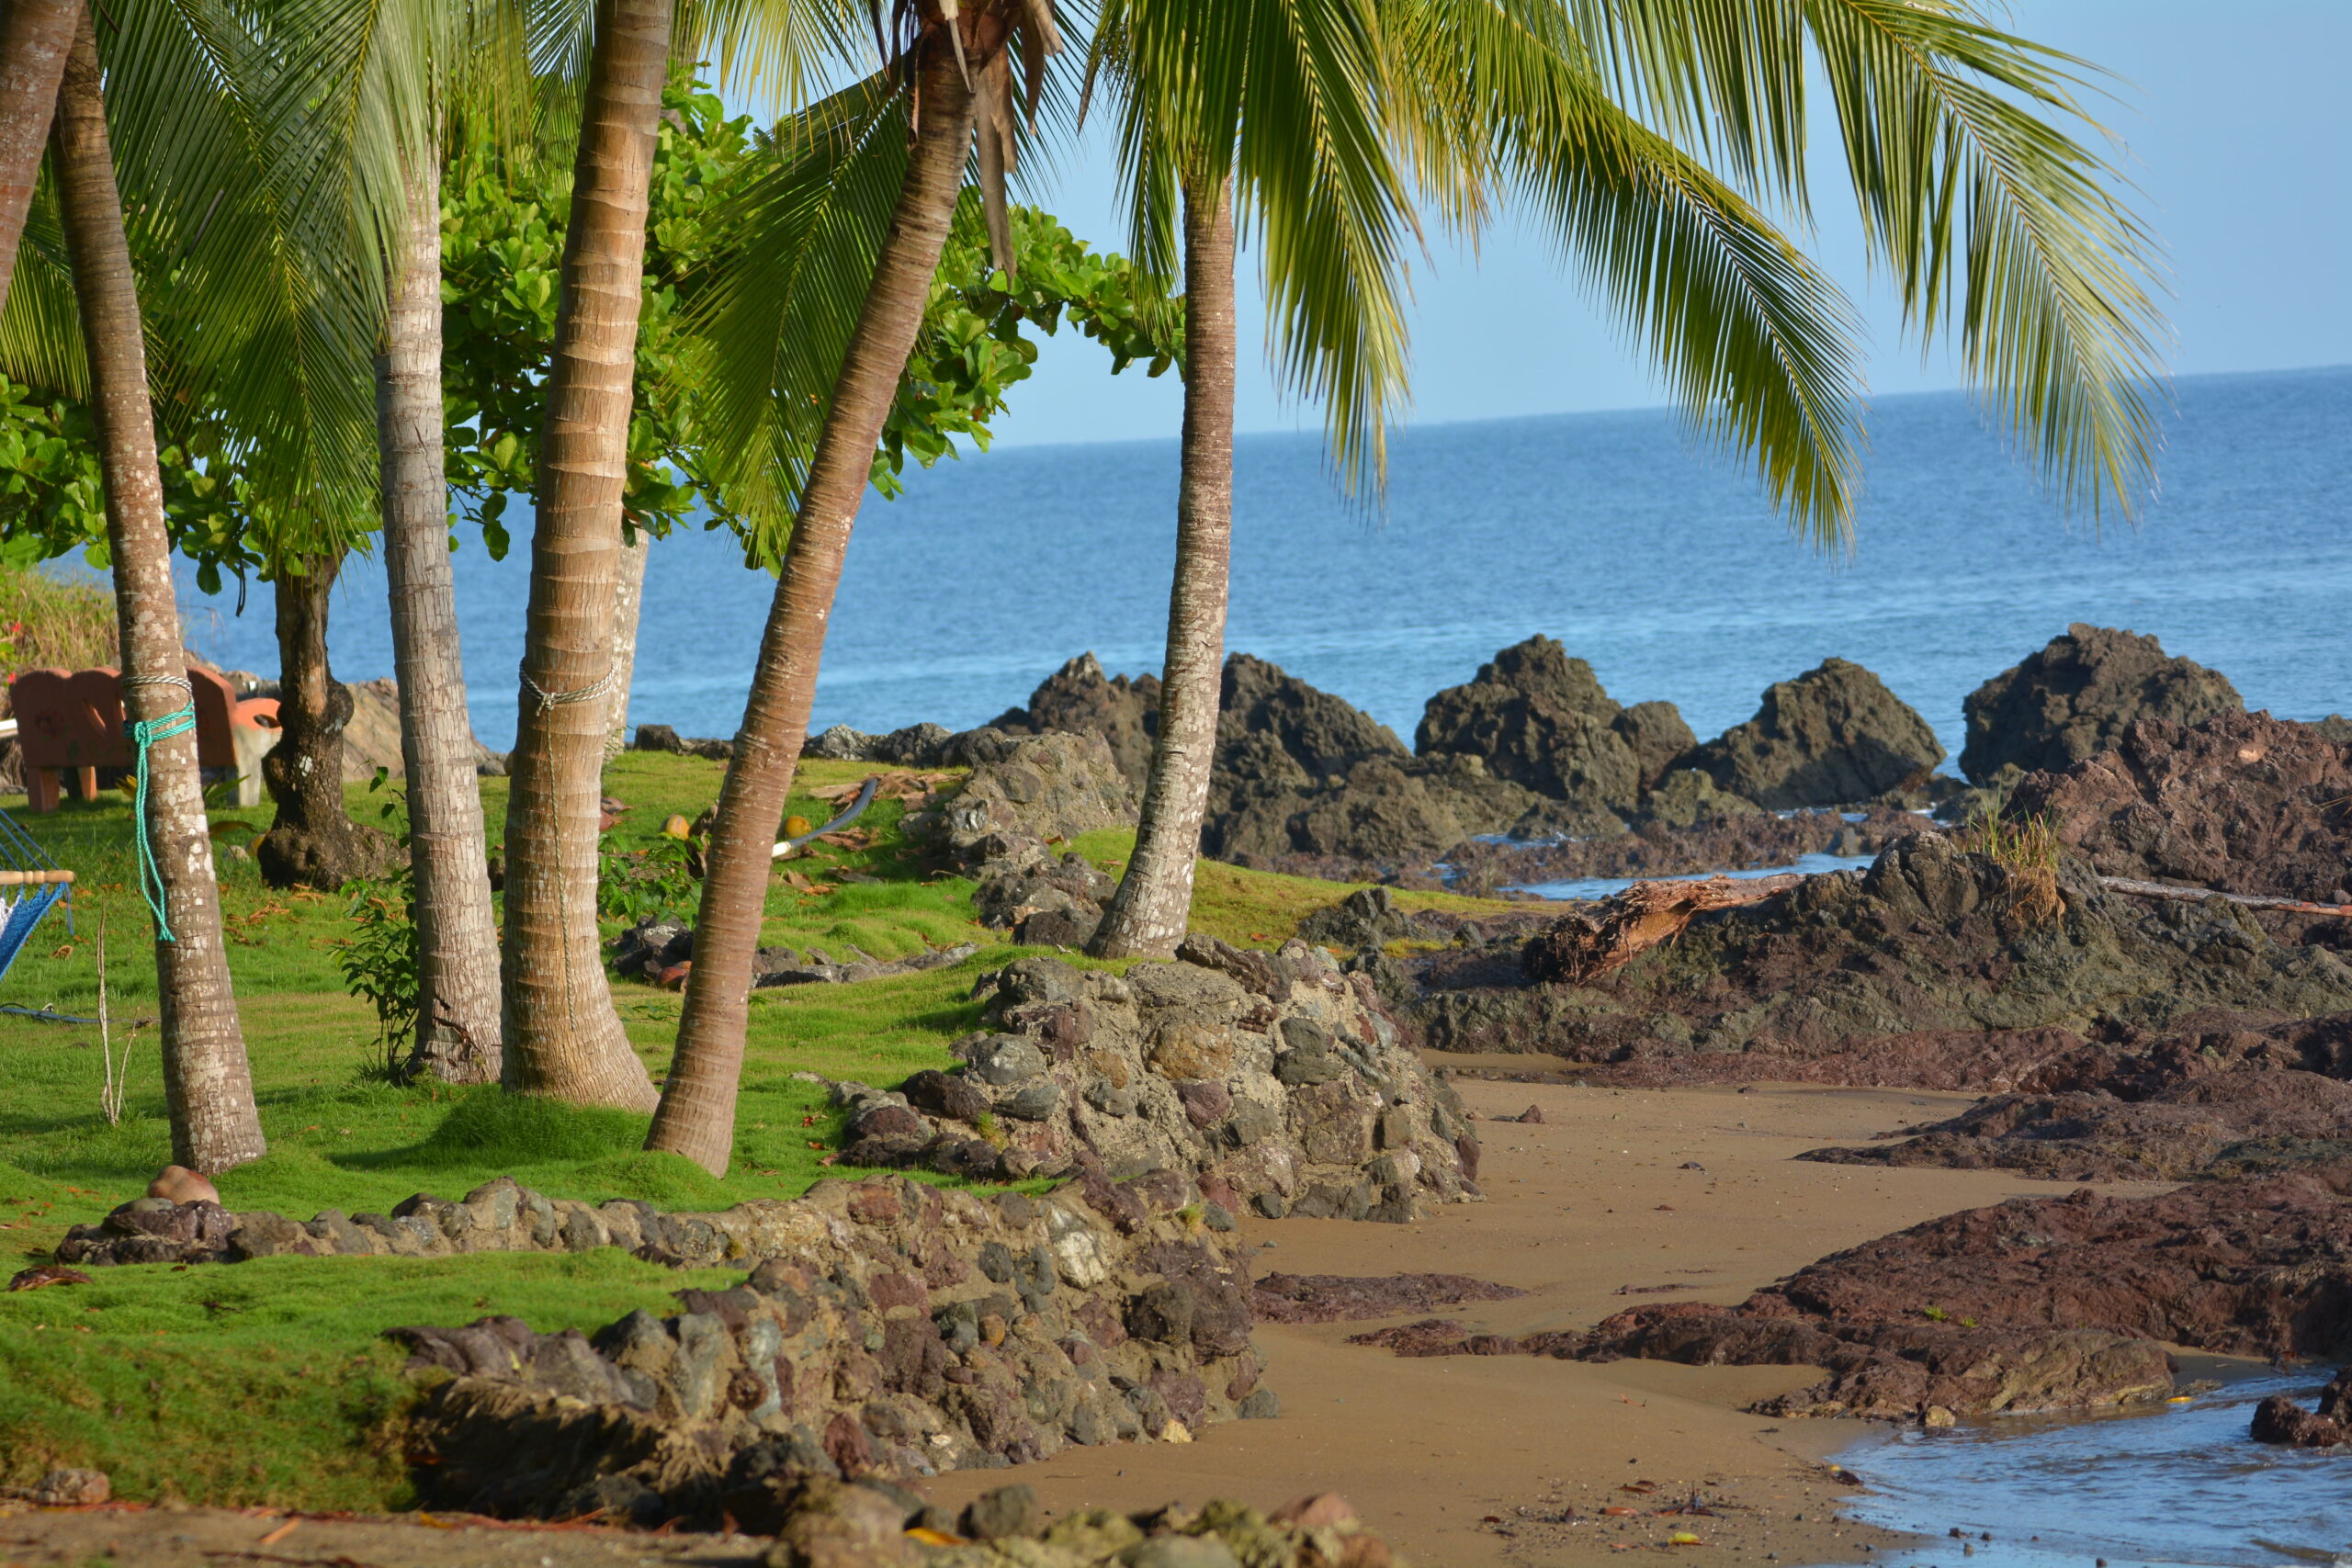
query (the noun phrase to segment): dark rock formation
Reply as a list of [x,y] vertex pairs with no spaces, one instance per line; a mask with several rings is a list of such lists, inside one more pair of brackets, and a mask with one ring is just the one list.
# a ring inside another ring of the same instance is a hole
[[984,922],[1041,945],[1079,946],[1091,937],[1115,884],[1074,852],[1054,848],[1080,833],[1134,823],[1138,811],[1136,796],[1100,737],[1064,732],[1014,738],[991,728],[958,737],[972,770],[954,797],[938,808],[904,818],[907,834],[979,883],[974,897]]
[[732,756],[732,741],[719,739],[681,737],[672,726],[660,724],[641,724],[635,727],[631,742],[632,750],[693,756],[723,761]]
[[1643,801],[1640,822],[1668,830],[1691,829],[1701,823],[1742,817],[1765,815],[1762,807],[1751,800],[1724,789],[1709,774],[1694,767],[1686,767],[1660,775]]
[[1757,716],[1696,750],[1686,763],[1708,774],[1721,789],[1774,809],[1859,803],[1898,790],[1920,788],[1945,753],[1926,721],[1864,667],[1833,657],[1807,673],[1766,688]]
[[1799,1157],[1828,1163],[2013,1169],[2041,1179],[2070,1181],[2174,1180],[2278,1173],[2308,1163],[2352,1159],[2352,1013],[2300,1021],[2217,1011],[2173,1033],[2107,1043],[2073,1041],[2028,1071],[2017,1089],[1987,1098],[1952,1119],[1896,1131],[1872,1145],[1817,1149]]
[[2270,1396],[2260,1403],[2252,1420],[2250,1436],[2256,1442],[2304,1448],[2327,1448],[2352,1445],[2352,1368],[2340,1371],[2321,1393],[2316,1412],[2306,1412],[2286,1396]]
[[1302,1276],[1273,1272],[1258,1279],[1252,1292],[1257,1318],[1262,1322],[1306,1324],[1363,1320],[1474,1302],[1507,1300],[1525,1294],[1522,1290],[1460,1275],[1420,1272],[1385,1277]]
[[[1620,723],[1627,712],[1607,695],[1586,660],[1568,658],[1559,642],[1540,635],[1500,651],[1465,685],[1446,689],[1430,699],[1416,732],[1415,750],[1421,757],[1453,753],[1478,758],[1490,775],[1550,797],[1590,809],[1629,814],[1637,807],[1645,765]],[[1652,753],[1650,761],[1662,774],[1667,760],[1655,756],[1659,736],[1670,732],[1660,705],[1645,705],[1644,716],[1629,725]]]
[[1025,709],[1012,708],[991,723],[1007,734],[1041,734],[1053,731],[1096,735],[1105,742],[1121,773],[1139,791],[1148,776],[1154,742],[1159,698],[1159,682],[1155,675],[1107,677],[1091,650],[1069,661],[1035,690]]
[[1376,758],[1401,760],[1409,755],[1392,731],[1342,699],[1316,688],[1268,662],[1244,653],[1230,655],[1223,668],[1218,730],[1219,769],[1234,773],[1240,749],[1256,739],[1270,742],[1312,778],[1320,781],[1347,776],[1359,763]]
[[1984,683],[1963,701],[1967,735],[1959,767],[1971,781],[1986,784],[2005,765],[2029,772],[2059,772],[2112,747],[2133,719],[2154,718],[2188,726],[2245,705],[2227,678],[2186,659],[2166,656],[2156,637],[2076,623],[2038,652]]
[[1533,1354],[1594,1360],[1634,1357],[1702,1365],[1787,1365],[1822,1368],[1824,1382],[1750,1407],[1773,1416],[1851,1416],[1943,1423],[1961,1414],[2114,1406],[2164,1398],[2174,1390],[2166,1342],[2229,1355],[2342,1358],[2352,1348],[2352,1167],[2335,1164],[2283,1179],[2212,1181],[2143,1199],[2104,1197],[2086,1189],[2062,1198],[2015,1201],[1946,1216],[1822,1259],[1736,1307],[1688,1303],[1638,1307],[1603,1321],[1589,1334],[1548,1333],[1517,1338],[1468,1335],[1459,1325],[1437,1320],[1384,1332],[1375,1339],[1412,1354]]
[[1417,923],[1413,916],[1397,906],[1388,888],[1377,886],[1351,893],[1338,903],[1315,911],[1301,919],[1296,934],[1302,942],[1351,953],[1380,950],[1394,941],[1428,940],[1433,934],[1428,927]]
[[[2127,1028],[2157,1031],[2211,1007],[2271,1010],[2272,1016],[2310,1017],[2352,1010],[2352,965],[2335,952],[2275,942],[2246,910],[2230,905],[2145,901],[2107,892],[2077,861],[2065,861],[2056,878],[2057,914],[2039,912],[2051,886],[1929,833],[1896,842],[1865,872],[1818,875],[1754,906],[1697,915],[1679,938],[1584,986],[1530,984],[1506,942],[1381,962],[1377,981],[1400,1020],[1422,1043],[1451,1051],[1527,1050],[1704,1080],[1825,1076],[1823,1081],[1928,1082],[1975,1060],[1988,1075],[2001,1066],[2006,1042],[2051,1028],[2086,1037]],[[1888,1072],[1908,1061],[1920,1077],[1839,1078],[1846,1069]],[[1984,1077],[1951,1087],[1992,1087]]]
[[2011,795],[2011,812],[2052,818],[2061,837],[2105,874],[2337,904],[2352,878],[2352,743],[2328,739],[2317,728],[2232,710],[2190,725],[2144,718],[2124,727],[2110,748],[2059,772],[2031,774]]

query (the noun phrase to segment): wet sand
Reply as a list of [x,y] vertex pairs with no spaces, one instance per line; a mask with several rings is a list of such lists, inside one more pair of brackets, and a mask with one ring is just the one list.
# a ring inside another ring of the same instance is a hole
[[[1303,1494],[1337,1490],[1420,1568],[1577,1568],[1688,1531],[1704,1543],[1677,1554],[1694,1562],[1860,1563],[1898,1538],[1837,1518],[1848,1485],[1832,1477],[1826,1457],[1871,1435],[1861,1422],[1769,1421],[1740,1413],[1743,1404],[1815,1381],[1802,1368],[1690,1368],[1641,1360],[1593,1365],[1523,1358],[1407,1359],[1344,1343],[1350,1333],[1405,1318],[1256,1329],[1282,1417],[1209,1427],[1192,1443],[1075,1449],[1033,1466],[941,1475],[923,1488],[951,1507],[1011,1480],[1032,1483],[1051,1511],[1102,1505],[1132,1509],[1227,1495],[1270,1507]],[[1411,1227],[1317,1220],[1245,1221],[1260,1271],[1374,1275],[1419,1270],[1464,1273],[1525,1289],[1525,1296],[1442,1312],[1498,1334],[1582,1327],[1640,1301],[1734,1301],[1824,1255],[1937,1215],[2052,1187],[1996,1173],[1826,1166],[1792,1160],[1796,1152],[1953,1112],[1968,1095],[1805,1087],[1631,1090],[1463,1078],[1459,1088],[1480,1121],[1486,1203],[1453,1206]],[[288,1517],[267,1511],[184,1509],[0,1512],[0,1564],[78,1563],[98,1554],[151,1563],[357,1562],[379,1568],[656,1562],[749,1563],[760,1542],[574,1529],[436,1528],[414,1520],[306,1520],[264,1543]],[[1525,1058],[1450,1058],[1455,1068],[1529,1072]],[[1533,1104],[1544,1113],[1540,1126],[1487,1120]],[[1658,1516],[1696,1495],[1711,1514]]]
[[[1871,1434],[1863,1422],[1770,1421],[1740,1413],[1743,1404],[1817,1381],[1802,1368],[1690,1368],[1642,1360],[1594,1365],[1512,1357],[1407,1359],[1344,1343],[1350,1334],[1419,1314],[1365,1322],[1255,1330],[1282,1418],[1212,1427],[1189,1445],[1072,1450],[1035,1465],[940,1476],[925,1488],[952,1506],[1010,1480],[1030,1483],[1051,1510],[1102,1504],[1128,1509],[1227,1495],[1271,1506],[1305,1493],[1335,1490],[1420,1564],[1578,1565],[1688,1531],[1707,1545],[1690,1559],[1857,1563],[1897,1538],[1834,1519],[1841,1493],[1824,1458]],[[1463,1273],[1526,1289],[1522,1297],[1441,1311],[1480,1330],[1506,1334],[1583,1327],[1640,1301],[1732,1302],[1826,1254],[1951,1211],[2054,1189],[2003,1174],[1820,1166],[1789,1156],[1958,1110],[1970,1095],[1810,1087],[1628,1090],[1461,1079],[1458,1086],[1480,1122],[1486,1203],[1454,1206],[1412,1227],[1310,1220],[1244,1222],[1261,1271],[1370,1275],[1424,1270]],[[1714,1516],[1657,1516],[1697,1493]],[[1541,1126],[1489,1121],[1533,1104],[1544,1113]],[[1460,1058],[1453,1066],[1527,1068],[1525,1061]],[[1636,1517],[1600,1516],[1611,1505],[1645,1510]],[[1620,1296],[1621,1287],[1690,1287]]]

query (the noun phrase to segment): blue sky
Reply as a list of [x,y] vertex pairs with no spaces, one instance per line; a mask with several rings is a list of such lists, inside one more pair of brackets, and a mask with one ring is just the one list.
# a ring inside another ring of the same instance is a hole
[[[2143,211],[2166,247],[2177,374],[2352,363],[2352,308],[2346,303],[2352,233],[2352,95],[2341,91],[2341,63],[2352,55],[2352,0],[2013,0],[2009,27],[2097,62],[2122,80],[2104,119],[2124,139]],[[1504,224],[1490,231],[1476,261],[1440,250],[1416,267],[1414,420],[1438,422],[1650,405],[1664,400],[1645,366],[1558,268],[1544,241]],[[1027,445],[1175,435],[1181,393],[1174,378],[1108,377],[1102,351],[1068,332],[1047,344],[1036,376],[1016,390],[999,440]],[[1924,360],[1886,297],[1872,295],[1849,210],[1835,206],[1826,178],[1815,181],[1821,227],[1815,251],[1864,308],[1871,327],[1871,388],[1879,393],[1941,389],[1963,384],[1940,350]],[[1082,236],[1112,247],[1121,232],[1103,139],[1097,134],[1040,198]],[[1248,318],[1238,424],[1242,431],[1297,428],[1317,419],[1282,397],[1263,366],[1261,314]],[[1245,263],[1244,299],[1255,299]]]

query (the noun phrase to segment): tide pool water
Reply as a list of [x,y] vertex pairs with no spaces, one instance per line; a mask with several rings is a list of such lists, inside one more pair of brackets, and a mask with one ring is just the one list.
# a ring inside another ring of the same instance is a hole
[[[1702,738],[1751,716],[1762,688],[1838,655],[1869,665],[1959,750],[1963,694],[2079,620],[2158,633],[2167,648],[2228,673],[2252,705],[2300,719],[2351,708],[2352,368],[2190,378],[2177,383],[2158,497],[2138,526],[2064,522],[1959,394],[1887,398],[1876,407],[1854,550],[1827,556],[1790,536],[1736,465],[1695,452],[1663,410],[1408,428],[1396,440],[1385,515],[1373,518],[1337,499],[1313,434],[1257,435],[1238,442],[1230,649],[1256,653],[1365,708],[1409,743],[1424,701],[1507,645],[1541,631],[1588,660],[1618,700],[1672,699]],[[825,654],[813,723],[883,730],[925,719],[964,728],[1012,706],[1065,659],[1091,648],[1113,672],[1159,668],[1172,550],[1177,452],[1165,442],[1001,449],[912,474],[903,500],[869,499],[855,530]],[[695,735],[736,729],[772,588],[721,536],[694,534],[653,546],[632,714]],[[455,557],[464,655],[477,731],[496,747],[511,740],[526,582],[526,520],[502,564],[468,539]],[[381,570],[355,561],[337,592],[331,646],[339,674],[354,680],[391,671]],[[276,670],[269,591],[256,585],[240,618],[232,592],[203,604],[189,631],[199,650],[231,667]]]
[[1840,1457],[1871,1488],[1844,1511],[1872,1523],[1932,1538],[1920,1547],[1869,1556],[1879,1568],[2088,1568],[2102,1558],[2109,1568],[2280,1568],[2352,1564],[2352,1453],[2284,1450],[2256,1444],[2246,1435],[2255,1405],[2272,1393],[2287,1393],[2310,1405],[2330,1373],[2315,1371],[2242,1379],[2188,1403],[2130,1414],[2001,1418],[1866,1444]]

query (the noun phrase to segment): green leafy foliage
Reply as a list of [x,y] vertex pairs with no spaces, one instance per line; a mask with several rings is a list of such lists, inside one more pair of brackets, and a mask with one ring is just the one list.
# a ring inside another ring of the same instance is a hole
[[419,948],[412,871],[404,863],[384,880],[357,880],[348,888],[347,916],[354,932],[342,940],[338,964],[350,994],[373,1007],[379,1024],[378,1042],[387,1077],[396,1077],[403,1044],[414,1030],[422,1004],[419,979]]
[[618,834],[609,831],[600,838],[597,904],[600,918],[629,926],[651,919],[691,916],[699,895],[695,848],[685,840],[662,836],[633,849]]

